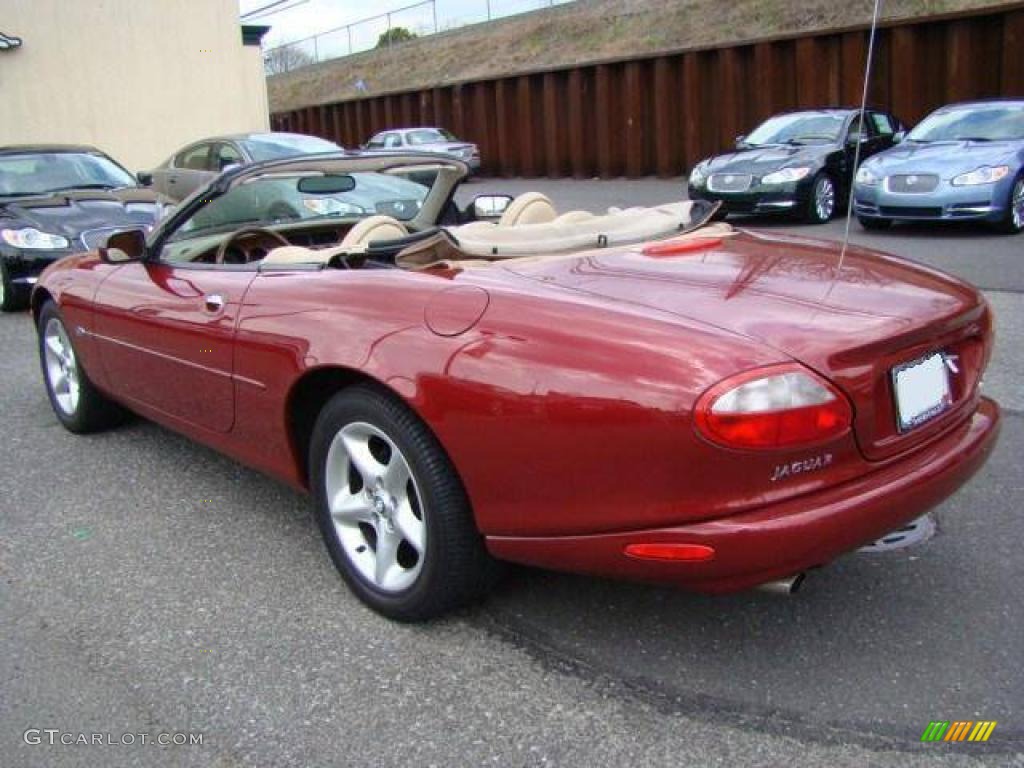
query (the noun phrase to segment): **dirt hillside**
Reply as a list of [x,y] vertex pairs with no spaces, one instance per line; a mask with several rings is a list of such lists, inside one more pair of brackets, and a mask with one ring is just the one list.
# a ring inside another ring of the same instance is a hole
[[[390,49],[370,51],[268,78],[269,101],[272,112],[355,98],[577,64],[757,40],[763,38],[864,25],[871,21],[872,0],[580,0],[558,7],[463,28],[407,42]],[[884,0],[883,22],[951,12],[1009,5],[991,0]],[[368,88],[367,94],[360,94],[354,85],[361,79]]]

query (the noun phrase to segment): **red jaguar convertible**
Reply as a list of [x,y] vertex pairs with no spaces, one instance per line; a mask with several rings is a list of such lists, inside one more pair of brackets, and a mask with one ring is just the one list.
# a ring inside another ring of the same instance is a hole
[[299,157],[230,171],[190,198],[151,233],[118,233],[98,252],[68,257],[47,269],[32,294],[45,382],[57,418],[74,433],[114,425],[128,410],[172,428],[311,493],[329,553],[352,590],[375,610],[402,621],[427,619],[483,596],[503,561],[720,592],[787,581],[900,527],[952,493],[983,464],[997,440],[1000,410],[979,388],[992,348],[992,312],[976,289],[950,276],[888,256],[796,237],[741,231],[711,220],[709,203],[680,203],[606,213],[558,212],[543,195],[480,198],[463,212],[452,197],[468,168],[450,156],[403,155]]

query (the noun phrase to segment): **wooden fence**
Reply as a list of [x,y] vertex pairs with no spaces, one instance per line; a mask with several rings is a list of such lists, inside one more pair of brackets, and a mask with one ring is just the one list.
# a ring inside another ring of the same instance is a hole
[[[677,176],[702,158],[732,145],[735,135],[746,132],[771,114],[792,109],[860,103],[868,38],[866,28],[574,67],[319,105],[272,115],[272,128],[315,134],[352,148],[378,131],[401,126],[438,125],[480,145],[484,174],[504,176],[599,177]],[[1001,96],[1024,97],[1024,3],[992,11],[948,16],[886,26],[879,30],[869,102],[890,109],[910,125],[937,107],[954,101]]]

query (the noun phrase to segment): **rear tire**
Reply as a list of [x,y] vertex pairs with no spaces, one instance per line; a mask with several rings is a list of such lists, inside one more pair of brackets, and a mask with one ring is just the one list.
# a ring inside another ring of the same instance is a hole
[[87,433],[101,430],[117,425],[125,419],[126,412],[98,391],[82,368],[71,341],[71,337],[54,303],[49,300],[41,309],[38,325],[39,353],[46,390],[57,418],[65,428],[74,433]]
[[873,231],[881,231],[888,230],[892,225],[892,220],[888,219],[883,219],[862,217],[858,217],[858,221],[864,230]]
[[1011,189],[1008,204],[1007,215],[997,226],[998,231],[1008,234],[1018,234],[1024,231],[1024,172],[1022,172],[1015,181]]
[[824,224],[832,218],[836,210],[838,196],[835,184],[827,173],[821,172],[815,178],[812,184],[811,191],[804,214],[804,221],[811,224]]
[[497,573],[497,565],[487,553],[467,497],[453,465],[427,426],[401,402],[375,389],[361,385],[338,393],[324,406],[315,425],[309,452],[310,479],[317,517],[330,556],[351,590],[369,607],[387,617],[403,622],[424,621],[477,601],[487,593]]

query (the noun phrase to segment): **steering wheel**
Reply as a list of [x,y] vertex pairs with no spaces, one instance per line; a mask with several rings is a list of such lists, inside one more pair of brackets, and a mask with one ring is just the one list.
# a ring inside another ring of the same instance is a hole
[[222,241],[215,254],[214,263],[219,264],[223,264],[227,250],[235,241],[243,237],[256,236],[263,236],[276,241],[281,245],[286,246],[290,245],[289,241],[280,234],[272,230],[261,227],[244,227],[235,231]]

